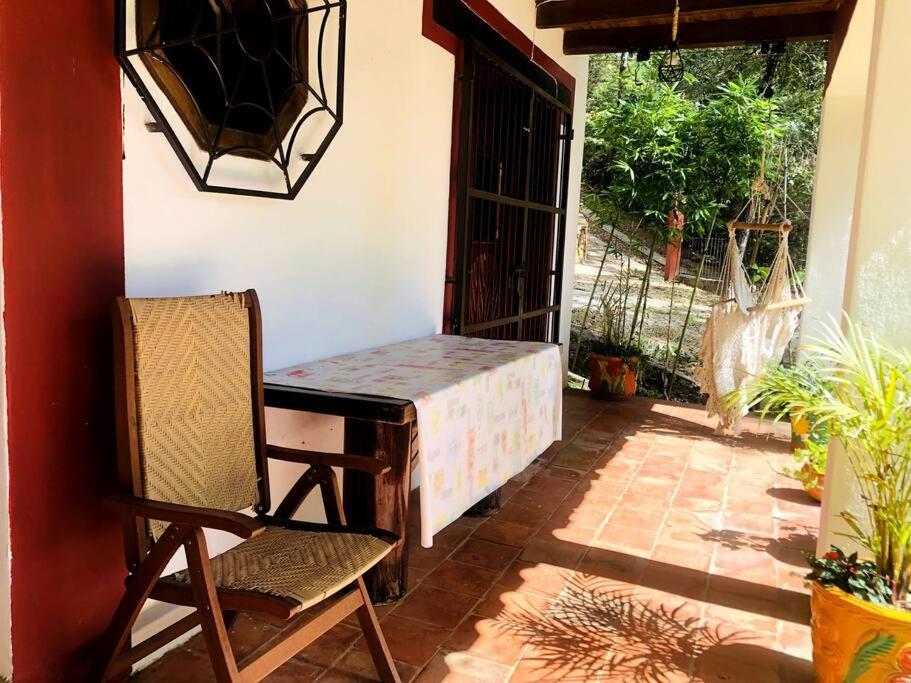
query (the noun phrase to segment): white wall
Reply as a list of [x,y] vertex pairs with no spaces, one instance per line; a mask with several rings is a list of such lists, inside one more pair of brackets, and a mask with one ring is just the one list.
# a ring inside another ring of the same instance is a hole
[[804,308],[801,329],[802,343],[818,335],[822,326],[840,318],[844,303],[844,289],[851,229],[857,186],[872,37],[874,0],[859,0],[835,70],[826,92],[822,107],[816,171],[807,257],[805,289],[812,302]]
[[[829,147],[844,144],[849,137],[861,140],[857,166],[841,168],[841,173],[855,177],[856,186],[846,251],[847,255],[843,284],[844,308],[854,320],[863,324],[884,340],[906,348],[911,346],[911,217],[908,208],[908,180],[911,176],[911,120],[908,116],[911,99],[907,91],[907,26],[911,25],[911,4],[904,0],[860,0],[848,34],[850,40],[855,32],[865,38],[865,45],[855,53],[840,57],[835,73],[836,77],[860,66],[855,60],[866,60],[861,125],[854,124],[839,138],[826,142]],[[838,515],[843,509],[855,509],[860,505],[843,453],[838,447],[831,449],[820,539],[820,550],[832,543],[845,544],[837,534],[845,528]],[[842,281],[833,275],[829,285],[837,288]],[[819,239],[825,240],[825,226],[820,226]]]
[[[344,126],[295,202],[197,193],[162,135],[149,133],[143,124],[152,119],[130,85],[124,83],[124,202],[126,288],[128,296],[181,295],[256,287],[264,313],[264,367],[271,369],[438,332],[441,328],[448,219],[454,56],[421,35],[423,3],[418,0],[349,0]],[[585,110],[587,58],[562,56],[562,31],[534,32],[533,0],[494,0],[500,11],[577,77],[575,136],[571,169],[564,306],[569,311]],[[337,419],[269,411],[267,418],[270,441],[339,450],[341,425]],[[279,499],[299,470],[290,465],[273,472],[274,500]],[[147,630],[160,614],[155,607],[142,616],[137,630]],[[222,550],[230,540],[213,537],[210,550]],[[564,315],[561,339],[568,340],[569,317]],[[305,514],[318,515],[316,505]]]

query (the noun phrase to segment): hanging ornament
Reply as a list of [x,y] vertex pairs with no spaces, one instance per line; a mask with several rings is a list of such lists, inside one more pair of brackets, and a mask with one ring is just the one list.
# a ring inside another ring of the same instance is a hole
[[668,236],[666,244],[665,257],[665,271],[664,275],[665,281],[669,282],[675,280],[679,274],[681,260],[683,232],[685,221],[685,216],[675,205],[668,217]]
[[659,79],[666,84],[673,84],[679,82],[683,77],[685,70],[683,61],[679,49],[677,40],[680,9],[679,0],[676,0],[674,13],[673,17],[671,43],[670,48],[664,56],[658,69]]

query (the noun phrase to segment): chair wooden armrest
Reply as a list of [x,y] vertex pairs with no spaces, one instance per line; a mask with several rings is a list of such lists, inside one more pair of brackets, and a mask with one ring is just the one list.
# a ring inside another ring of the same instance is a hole
[[318,452],[296,449],[267,444],[267,456],[273,459],[306,464],[314,466],[329,466],[362,471],[375,476],[383,475],[390,471],[390,466],[384,464],[374,458],[341,454]]
[[196,526],[226,531],[244,539],[248,539],[262,532],[266,526],[259,520],[237,512],[191,506],[151,500],[134,496],[120,494],[108,496],[107,500],[134,517],[158,520],[188,526]]

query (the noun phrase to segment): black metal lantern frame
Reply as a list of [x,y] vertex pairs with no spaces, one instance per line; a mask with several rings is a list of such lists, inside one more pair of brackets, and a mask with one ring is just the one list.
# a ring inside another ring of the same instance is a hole
[[659,79],[663,82],[670,85],[678,82],[683,78],[685,71],[683,60],[679,50],[678,41],[678,36],[680,13],[680,0],[675,0],[675,7],[672,22],[671,44],[667,52],[663,57],[658,69]]
[[326,152],[343,124],[346,13],[348,0],[116,0],[116,55],[125,73],[135,87],[199,191],[294,200]]

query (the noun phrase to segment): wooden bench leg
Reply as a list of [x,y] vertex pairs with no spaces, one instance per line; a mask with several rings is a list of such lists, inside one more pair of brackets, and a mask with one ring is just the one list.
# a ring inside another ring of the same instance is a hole
[[465,515],[471,517],[488,517],[498,513],[501,507],[502,489],[501,487],[481,500],[466,511]]
[[401,537],[404,541],[365,576],[367,589],[375,605],[401,600],[407,589],[407,549],[409,542],[407,533],[408,505],[411,482],[414,424],[393,425],[349,418],[345,420],[345,443],[344,450],[346,454],[374,457],[391,467],[389,472],[377,477],[352,470],[345,471],[343,483],[343,501],[346,519],[351,526],[374,527],[387,530]]

